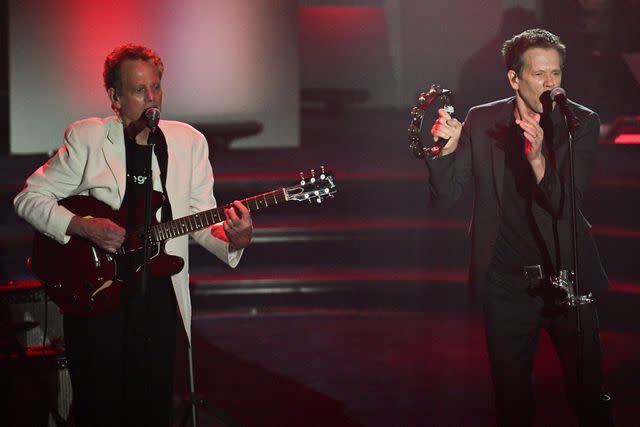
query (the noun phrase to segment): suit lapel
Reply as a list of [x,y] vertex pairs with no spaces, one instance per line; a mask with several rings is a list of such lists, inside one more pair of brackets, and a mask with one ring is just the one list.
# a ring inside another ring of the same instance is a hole
[[111,119],[109,123],[106,137],[109,142],[103,145],[103,152],[105,160],[117,183],[120,201],[122,203],[126,188],[126,155],[124,139],[124,133],[122,125],[120,121],[116,119]]
[[514,100],[516,98],[512,98],[502,105],[502,109],[497,116],[495,123],[489,133],[492,156],[492,167],[494,180],[495,190],[499,206],[502,207],[502,199],[505,164],[505,144],[508,143],[510,132],[510,127],[512,119]]
[[494,180],[495,190],[497,197],[498,203],[502,208],[502,194],[503,190],[504,170],[505,153],[503,147],[497,147],[496,141],[492,141],[491,148],[492,146],[492,165]]
[[165,134],[165,140],[167,144],[167,177],[166,182],[167,192],[170,194],[176,194],[178,189],[176,187],[176,181],[175,177],[176,173],[172,173],[174,167],[177,167],[180,163],[176,157],[178,153],[174,152],[174,144],[170,143],[171,135]]

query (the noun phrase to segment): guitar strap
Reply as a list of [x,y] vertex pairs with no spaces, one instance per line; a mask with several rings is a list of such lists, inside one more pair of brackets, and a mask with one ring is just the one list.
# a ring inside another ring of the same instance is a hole
[[161,216],[162,222],[168,221],[173,219],[169,197],[166,187],[168,156],[166,139],[159,126],[156,131],[156,139],[154,149],[160,169],[160,174],[162,187],[165,198],[161,208]]

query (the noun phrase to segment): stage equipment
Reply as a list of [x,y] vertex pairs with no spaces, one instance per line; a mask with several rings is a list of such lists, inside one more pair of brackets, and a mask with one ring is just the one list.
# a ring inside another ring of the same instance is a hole
[[73,426],[71,411],[73,393],[65,355],[62,319],[62,315],[57,305],[47,298],[45,291],[38,281],[8,281],[0,283],[0,309],[4,315],[0,321],[0,327],[5,333],[0,340],[3,344],[0,350],[0,412],[8,425],[24,426],[31,425],[47,425],[51,427]]

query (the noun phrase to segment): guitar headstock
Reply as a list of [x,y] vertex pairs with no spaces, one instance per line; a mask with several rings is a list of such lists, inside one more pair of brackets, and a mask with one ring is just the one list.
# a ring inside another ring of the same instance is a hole
[[320,204],[326,197],[333,198],[337,190],[335,184],[335,180],[330,172],[325,172],[324,166],[321,166],[320,173],[316,175],[316,171],[312,168],[309,174],[305,177],[304,173],[300,172],[300,179],[298,183],[285,188],[286,195],[288,200],[303,201],[310,201],[314,200]]

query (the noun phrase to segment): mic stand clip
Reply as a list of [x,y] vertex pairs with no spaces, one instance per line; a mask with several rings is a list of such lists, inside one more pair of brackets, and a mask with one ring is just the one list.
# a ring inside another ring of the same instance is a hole
[[550,277],[552,286],[560,290],[564,293],[565,297],[559,304],[566,307],[575,307],[592,303],[594,302],[593,294],[591,292],[585,295],[577,295],[575,291],[574,275],[573,271],[565,270],[560,270],[559,275]]

